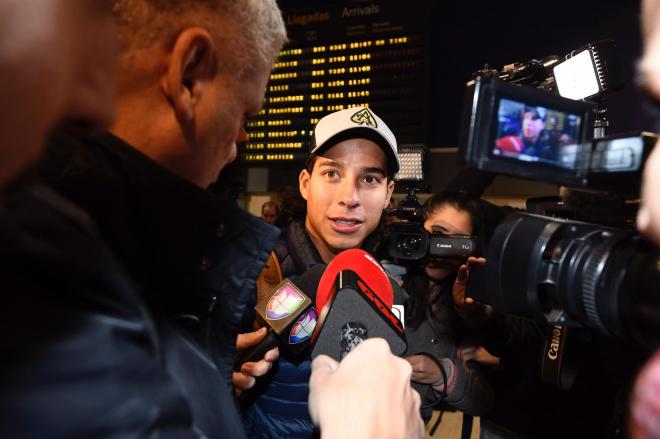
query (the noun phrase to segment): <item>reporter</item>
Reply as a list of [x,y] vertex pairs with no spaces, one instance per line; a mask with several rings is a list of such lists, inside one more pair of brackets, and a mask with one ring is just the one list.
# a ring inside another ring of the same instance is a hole
[[[235,395],[240,396],[243,391],[251,389],[256,384],[256,378],[263,376],[269,372],[274,364],[279,358],[279,349],[276,347],[265,353],[261,360],[254,362],[247,362],[242,364],[239,372],[233,372],[232,379]],[[259,344],[267,335],[267,328],[264,327],[254,332],[239,334],[236,341],[236,351],[239,352]]]
[[[405,276],[403,286],[410,295],[405,308],[407,347],[406,358],[413,367],[413,386],[421,393],[423,402],[422,417],[430,420],[433,403],[441,401],[457,409],[473,415],[483,415],[489,411],[493,402],[493,391],[480,372],[469,368],[458,359],[457,352],[460,340],[467,332],[461,313],[474,304],[467,304],[464,298],[464,291],[468,264],[483,263],[483,259],[472,258],[469,262],[451,259],[429,259],[422,271],[414,269]],[[482,228],[482,218],[478,200],[462,193],[445,192],[434,195],[424,204],[425,226],[428,232],[465,235],[479,235]],[[459,308],[454,306],[453,298],[462,295]],[[446,389],[441,369],[445,370],[449,384]]]
[[401,359],[392,355],[385,339],[372,338],[365,341],[352,351],[339,363],[327,356],[321,354],[312,362],[311,369],[309,404],[310,412],[313,422],[320,427],[322,438],[423,438],[425,433],[424,424],[419,416],[420,396],[409,385],[412,369],[408,363]]

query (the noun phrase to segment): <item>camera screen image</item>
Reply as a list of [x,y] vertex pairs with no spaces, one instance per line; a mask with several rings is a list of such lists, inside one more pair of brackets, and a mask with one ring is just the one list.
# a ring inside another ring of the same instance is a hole
[[497,130],[495,138],[495,143],[492,148],[492,155],[530,162],[538,162],[554,166],[572,169],[576,167],[580,148],[576,143],[579,139],[582,119],[579,115],[540,106],[533,106],[523,102],[502,98],[497,108]]

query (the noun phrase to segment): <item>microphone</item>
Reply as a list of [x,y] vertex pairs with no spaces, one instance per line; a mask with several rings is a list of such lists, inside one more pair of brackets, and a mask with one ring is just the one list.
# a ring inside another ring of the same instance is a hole
[[239,371],[242,364],[249,361],[258,361],[263,358],[266,352],[275,347],[281,345],[295,353],[301,352],[309,343],[318,318],[313,299],[316,299],[316,292],[325,267],[324,265],[318,265],[311,268],[304,273],[294,282],[287,278],[280,282],[270,296],[258,302],[255,308],[260,320],[268,329],[268,334],[260,343],[239,353],[235,362],[235,370]]
[[[391,351],[396,355],[401,355],[406,351],[407,347],[403,326],[391,310],[393,298],[393,290],[389,278],[372,257],[362,250],[353,249],[336,256],[332,263],[343,256],[333,270],[326,270],[319,284],[316,303],[320,312],[318,322],[312,338],[313,345],[312,358],[324,354],[339,361],[356,346],[367,338],[374,337],[381,337],[388,341]],[[383,292],[387,303],[380,297]],[[326,277],[333,277],[330,283]],[[342,255],[349,252],[348,257]]]
[[334,286],[335,281],[339,272],[345,269],[352,269],[360,274],[360,277],[369,285],[379,285],[379,298],[390,308],[392,307],[394,295],[391,284],[387,285],[382,284],[383,275],[389,280],[386,273],[379,263],[368,253],[360,249],[350,249],[337,254],[328,265],[319,282],[316,298],[316,306],[317,310],[322,310]]

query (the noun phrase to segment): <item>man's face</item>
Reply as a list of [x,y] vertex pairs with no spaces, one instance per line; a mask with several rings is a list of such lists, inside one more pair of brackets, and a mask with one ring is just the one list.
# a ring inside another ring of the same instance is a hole
[[69,119],[82,122],[86,125],[105,126],[110,122],[114,109],[114,81],[116,57],[116,35],[110,0],[3,0],[0,4],[0,95],[4,110],[0,118],[0,186],[23,170],[40,155],[46,137],[53,128]]
[[532,112],[527,112],[523,114],[522,125],[522,130],[524,138],[533,141],[537,140],[541,132],[544,128],[544,122],[536,113]]
[[[643,0],[642,5],[642,16],[644,47],[644,54],[639,66],[641,79],[644,87],[650,96],[656,100],[660,100],[660,0]],[[637,219],[637,226],[640,232],[660,246],[660,148],[657,143],[646,163],[644,173],[641,199],[642,203]]]
[[307,202],[306,226],[315,245],[326,262],[334,255],[344,250],[360,247],[367,236],[377,228],[381,216],[389,201],[394,185],[394,181],[388,181],[386,177],[386,157],[384,151],[374,142],[364,139],[349,139],[335,145],[317,159],[310,175],[305,169],[301,172],[299,180],[301,193]]
[[262,219],[266,222],[273,225],[276,224],[278,218],[278,214],[276,208],[273,206],[268,205],[263,208],[262,215]]
[[237,154],[237,142],[244,142],[248,140],[247,134],[244,128],[246,117],[254,115],[259,111],[262,105],[267,84],[272,66],[263,66],[247,76],[242,78],[235,78],[229,73],[219,75],[209,91],[211,99],[204,99],[204,108],[199,110],[198,127],[200,147],[199,156],[200,170],[200,175],[206,176],[209,184],[216,180],[219,173],[223,167],[234,160]]

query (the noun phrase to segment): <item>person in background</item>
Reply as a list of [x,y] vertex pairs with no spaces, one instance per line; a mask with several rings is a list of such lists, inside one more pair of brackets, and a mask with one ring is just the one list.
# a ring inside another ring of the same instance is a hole
[[[493,402],[493,392],[482,374],[477,370],[468,368],[457,358],[457,349],[466,331],[454,306],[452,293],[458,276],[465,277],[471,264],[486,262],[481,258],[472,257],[468,260],[430,258],[421,269],[412,268],[403,278],[403,286],[409,295],[405,309],[408,348],[405,359],[411,363],[413,370],[412,378],[415,387],[422,396],[422,415],[425,420],[430,419],[433,406],[437,403],[443,402],[470,415],[483,415],[489,411]],[[424,227],[430,233],[454,235],[480,236],[482,228],[482,217],[478,201],[463,193],[444,192],[433,195],[424,205]],[[442,368],[448,377],[450,385],[445,389]]]
[[261,214],[261,219],[268,223],[275,226],[279,226],[279,207],[276,203],[272,201],[268,201],[262,205]]

